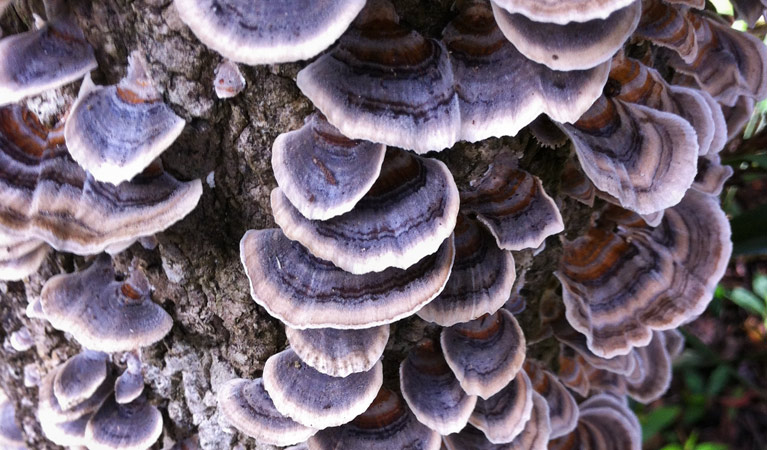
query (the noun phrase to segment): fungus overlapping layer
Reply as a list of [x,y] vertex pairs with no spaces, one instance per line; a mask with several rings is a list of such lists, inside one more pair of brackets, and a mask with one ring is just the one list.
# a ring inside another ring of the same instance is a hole
[[181,19],[188,25],[199,40],[231,60],[252,65],[282,63],[308,59],[318,54],[337,40],[365,5],[366,0],[292,0],[275,2],[270,1],[225,0],[173,0]]
[[516,277],[513,257],[510,251],[500,249],[491,233],[476,221],[460,213],[455,230],[455,260],[447,283],[439,295],[417,312],[418,316],[425,320],[444,326],[449,326],[476,319],[484,314],[492,314],[499,310],[509,298]]
[[664,330],[673,328],[700,315],[711,299],[717,282],[723,274],[732,250],[729,224],[715,197],[690,190],[680,204],[665,211],[662,222],[657,228],[621,226],[615,231],[602,228],[592,228],[587,235],[565,244],[565,252],[557,275],[562,283],[567,319],[574,328],[586,336],[589,349],[596,355],[607,358],[629,352],[632,347],[648,345],[652,336],[652,330]]
[[144,386],[144,379],[141,361],[138,355],[133,352],[126,353],[127,362],[127,366],[123,373],[115,381],[114,393],[115,401],[120,404],[127,404],[137,399],[142,394]]
[[604,19],[617,10],[630,5],[635,0],[492,0],[495,4],[511,13],[518,13],[536,21],[564,25],[571,22],[584,22],[596,19]]
[[576,429],[570,434],[551,441],[548,448],[559,450],[591,449],[610,450],[639,450],[641,446],[641,430],[640,425],[635,415],[622,400],[608,394],[601,394],[589,398],[579,405],[579,421]]
[[0,229],[0,280],[18,280],[24,278],[37,270],[52,248],[44,242],[38,239],[21,237],[6,234]]
[[298,130],[282,134],[275,139],[272,151],[272,166],[276,180],[283,194],[301,215],[310,220],[325,220],[351,211],[354,207],[374,185],[380,174],[386,151],[386,146],[365,141],[355,141],[347,138],[331,125],[319,114],[313,114],[307,120],[303,127]]
[[344,377],[352,373],[369,371],[381,357],[389,338],[389,324],[371,328],[350,330],[327,328],[298,330],[286,326],[286,334],[291,347],[304,362],[322,373],[336,377]]
[[126,280],[119,282],[109,257],[101,254],[87,270],[71,274],[57,275],[46,282],[41,293],[41,300],[46,319],[57,329],[68,332],[87,349],[109,352],[126,351],[150,345],[160,340],[170,331],[173,322],[171,316],[150,299],[151,289],[143,273],[138,269],[133,269]]
[[732,0],[731,2],[737,16],[739,18],[745,21],[749,27],[754,27],[756,23],[763,15],[767,7],[767,2],[764,0]]
[[488,399],[478,398],[476,406],[469,419],[470,424],[483,432],[487,440],[496,444],[511,443],[523,430],[532,415],[534,391],[530,380],[526,372],[523,370],[518,372],[514,379],[500,391]]
[[548,406],[548,411],[550,426],[550,433],[549,438],[553,439],[567,434],[575,429],[578,419],[578,407],[574,398],[567,389],[559,380],[557,376],[542,367],[537,361],[527,360],[524,369],[530,378],[533,389],[545,399]]
[[58,17],[34,30],[6,37],[0,40],[0,80],[0,106],[16,102],[26,97],[76,81],[97,67],[93,50],[78,27],[69,17]]
[[3,391],[0,391],[0,446],[9,450],[18,450],[25,449],[24,438],[22,431],[16,422],[15,415],[15,408],[12,402]]
[[179,117],[163,102],[159,92],[155,89],[142,55],[138,52],[130,54],[127,75],[115,86],[95,86],[88,75],[81,86],[79,94],[66,120],[64,133],[67,147],[74,160],[98,181],[116,184],[129,180],[142,171],[175,141],[185,127],[185,121]]
[[7,235],[43,240],[58,250],[82,254],[93,254],[108,250],[121,250],[140,237],[154,234],[163,230],[184,217],[195,207],[202,193],[201,181],[181,182],[164,172],[160,163],[156,162],[131,181],[115,185],[96,181],[71,159],[59,130],[50,130],[42,125],[33,114],[19,106],[10,106],[0,110],[0,164],[4,169],[0,175],[0,230]]
[[384,159],[380,176],[350,212],[322,221],[307,219],[292,205],[279,187],[272,192],[271,203],[275,221],[289,239],[297,241],[316,257],[331,262],[337,267],[354,274],[384,271],[389,268],[407,269],[437,251],[452,233],[456,223],[459,205],[459,193],[451,174],[443,162],[413,155],[400,150],[388,150]]

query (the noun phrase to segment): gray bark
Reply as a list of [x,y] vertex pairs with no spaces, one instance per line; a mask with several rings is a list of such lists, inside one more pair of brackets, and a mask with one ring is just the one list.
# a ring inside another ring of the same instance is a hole
[[[97,84],[115,83],[124,75],[129,52],[142,49],[167,103],[189,123],[181,137],[162,157],[167,170],[181,179],[207,178],[200,204],[187,218],[158,236],[159,247],[151,252],[136,244],[115,258],[118,269],[125,270],[133,257],[140,259],[155,290],[152,297],[174,317],[174,328],[162,342],[143,350],[149,399],[161,409],[166,427],[157,449],[195,434],[204,449],[263,448],[244,435],[225,430],[220,423],[214,398],[220,384],[235,376],[258,377],[267,357],[286,346],[283,326],[252,301],[238,251],[240,238],[247,229],[273,227],[268,196],[275,183],[270,166],[270,147],[276,135],[299,127],[313,107],[298,91],[293,79],[305,63],[255,67],[241,66],[248,87],[234,99],[218,100],[213,92],[213,71],[222,58],[199,43],[179,19],[171,0],[71,0],[78,20],[95,49],[100,68],[93,75]],[[25,352],[14,352],[6,344],[0,352],[0,387],[11,397],[30,448],[44,449],[56,447],[44,439],[35,417],[38,389],[24,387],[24,370],[37,369],[42,376],[79,350],[77,343],[40,320],[28,319],[24,313],[27,303],[38,297],[44,280],[55,274],[87,266],[86,258],[57,253],[50,255],[39,272],[24,282],[0,283],[0,337],[6,342],[10,333],[24,326],[31,331],[36,345]],[[497,151],[511,149],[521,156],[521,166],[541,178],[547,192],[558,200],[570,234],[577,234],[588,221],[590,211],[578,203],[558,196],[560,176],[570,148],[550,149],[539,146],[525,130],[516,138],[492,139],[476,145],[462,143],[435,156],[448,164],[460,186],[482,174]],[[542,252],[532,258],[532,252],[516,253],[518,274],[528,268],[521,291],[529,305],[519,319],[529,338],[538,332],[538,298],[544,290],[558,287],[552,274],[562,250],[558,238],[550,238]],[[429,36],[438,37],[443,26],[453,17],[452,0],[395,0],[403,22]],[[407,349],[424,335],[436,335],[439,330],[414,317],[396,324],[384,360],[386,384],[397,386],[397,368]],[[31,13],[44,11],[39,1],[17,1],[0,21],[5,35],[26,30],[32,24]],[[42,112],[60,108],[76,94],[77,84],[28,102]],[[531,347],[528,352],[549,362],[557,352],[550,340]]]

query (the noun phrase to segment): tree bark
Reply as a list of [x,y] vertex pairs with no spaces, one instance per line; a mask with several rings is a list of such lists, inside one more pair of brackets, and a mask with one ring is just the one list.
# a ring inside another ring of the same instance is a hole
[[[125,73],[129,53],[138,48],[146,55],[152,75],[168,104],[188,122],[182,136],[162,157],[166,170],[181,179],[202,178],[205,190],[197,208],[182,221],[158,236],[159,246],[149,251],[136,244],[115,258],[118,269],[124,271],[134,257],[139,259],[154,287],[153,298],[173,316],[174,328],[163,341],[142,351],[149,399],[162,410],[165,427],[157,448],[169,447],[173,442],[197,435],[201,449],[270,448],[225,427],[219,420],[215,397],[220,384],[235,376],[259,377],[266,358],[287,346],[283,326],[250,299],[248,283],[239,259],[239,241],[246,230],[274,227],[269,205],[269,194],[276,184],[270,167],[271,145],[278,134],[298,128],[314,108],[295,86],[295,75],[306,63],[240,68],[248,82],[245,90],[233,99],[218,100],[213,91],[214,69],[223,58],[197,41],[180,19],[171,0],[70,0],[78,21],[95,50],[100,67],[92,75],[97,84],[115,84]],[[80,350],[78,344],[43,321],[25,316],[27,303],[36,300],[47,277],[87,266],[87,258],[55,253],[48,257],[40,271],[23,282],[0,283],[0,316],[4,345],[0,353],[0,387],[15,401],[17,417],[31,449],[57,448],[45,439],[36,420],[37,388],[24,386],[24,372],[43,375]],[[561,172],[571,153],[569,145],[558,149],[542,148],[526,130],[515,138],[491,139],[478,144],[460,143],[450,150],[431,155],[447,163],[460,187],[482,174],[498,151],[512,151],[520,157],[520,166],[541,178],[547,192],[559,202],[569,235],[576,235],[588,224],[590,209],[558,194]],[[554,236],[537,256],[531,251],[515,253],[519,278],[516,288],[527,301],[527,309],[519,318],[529,340],[538,333],[538,299],[545,290],[559,288],[553,274],[561,252],[561,242]],[[431,37],[439,37],[442,28],[453,17],[452,0],[395,0],[403,23]],[[395,324],[384,361],[386,385],[397,386],[397,368],[407,349],[424,335],[437,335],[439,328],[414,317]],[[43,13],[41,1],[16,1],[0,20],[4,35],[23,31],[32,26],[32,12]],[[59,114],[76,95],[77,83],[26,102],[36,111],[50,115]],[[36,342],[28,351],[14,352],[7,343],[10,333],[27,326]],[[528,353],[549,362],[558,350],[550,339],[529,347]]]

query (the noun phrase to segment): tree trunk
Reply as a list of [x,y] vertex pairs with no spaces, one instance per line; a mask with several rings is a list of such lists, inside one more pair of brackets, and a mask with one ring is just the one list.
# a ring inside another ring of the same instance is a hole
[[[314,107],[297,89],[294,78],[305,63],[240,68],[248,82],[245,90],[233,99],[218,100],[213,91],[214,69],[223,58],[197,41],[180,19],[171,0],[71,0],[77,19],[96,52],[100,68],[92,74],[96,84],[115,84],[125,73],[128,53],[139,48],[146,55],[152,75],[168,104],[188,122],[182,136],[162,157],[166,170],[181,179],[202,178],[205,190],[198,206],[187,218],[158,236],[159,246],[151,251],[136,244],[115,258],[118,270],[125,270],[135,256],[140,261],[154,287],[153,298],[173,316],[174,328],[162,342],[143,350],[148,396],[162,411],[165,429],[157,448],[169,447],[173,442],[197,435],[202,449],[267,448],[219,423],[215,394],[222,383],[235,376],[258,377],[266,358],[287,346],[282,324],[256,305],[249,295],[249,287],[239,259],[239,241],[246,230],[273,227],[268,196],[276,184],[270,167],[271,145],[277,134],[298,128]],[[42,285],[52,275],[85,267],[87,259],[57,252],[48,257],[39,272],[23,282],[0,283],[3,348],[0,353],[0,386],[15,403],[17,417],[31,449],[57,448],[45,439],[36,420],[37,387],[24,387],[25,372],[43,375],[80,350],[77,343],[41,320],[27,318],[24,307],[39,296]],[[515,138],[491,139],[478,144],[461,143],[434,156],[448,164],[460,188],[483,173],[496,153],[509,150],[520,156],[520,166],[541,178],[547,192],[557,200],[566,223],[568,236],[578,234],[588,222],[590,209],[558,195],[561,172],[571,152],[569,145],[556,149],[542,148],[526,130]],[[562,249],[557,237],[548,239],[545,250],[534,256],[532,251],[516,252],[518,282],[528,307],[519,318],[529,340],[538,333],[538,300],[543,291],[559,287],[553,275]],[[438,37],[445,24],[454,16],[453,0],[395,0],[403,23],[430,37]],[[384,361],[386,385],[397,385],[397,368],[407,349],[424,335],[436,335],[440,329],[414,317],[395,324]],[[24,31],[33,24],[31,12],[43,13],[41,1],[16,1],[0,20],[4,35]],[[76,95],[77,83],[27,102],[33,110],[46,114],[60,113]],[[27,326],[36,342],[28,351],[14,352],[8,344],[10,333]],[[551,361],[557,352],[550,339],[528,348],[534,356]]]

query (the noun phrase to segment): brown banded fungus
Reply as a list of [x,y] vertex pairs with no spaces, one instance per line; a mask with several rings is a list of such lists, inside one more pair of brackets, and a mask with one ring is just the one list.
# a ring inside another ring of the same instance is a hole
[[237,378],[229,381],[220,388],[217,396],[218,408],[227,421],[241,432],[266,444],[281,446],[291,445],[304,441],[314,434],[316,430],[302,425],[283,415],[276,409],[269,395],[264,388],[262,379],[249,380]]
[[173,322],[171,316],[151,300],[151,288],[144,274],[137,268],[132,269],[128,278],[119,282],[108,255],[100,255],[89,268],[77,273],[57,275],[46,282],[41,293],[42,304],[46,319],[50,321],[53,327],[71,333],[85,348],[108,352],[127,351],[150,345],[160,340],[170,331]]
[[632,4],[633,0],[492,0],[499,6],[511,13],[518,13],[538,22],[554,23],[564,25],[571,22],[584,22],[596,19],[605,19],[613,12]]
[[699,50],[698,43],[693,25],[684,11],[664,0],[642,0],[643,9],[640,22],[634,35],[647,40],[655,44],[675,51],[683,61],[690,63],[696,58]]
[[499,392],[487,399],[478,398],[475,408],[470,417],[469,423],[484,433],[487,440],[495,444],[511,443],[523,430],[531,417],[533,406],[533,388],[529,378],[525,371],[519,371],[513,380]]
[[749,27],[753,28],[758,20],[762,17],[767,7],[767,1],[763,0],[732,0],[731,2],[737,17],[745,21]]
[[207,46],[231,60],[252,65],[282,63],[309,59],[323,51],[339,38],[366,4],[365,0],[283,0],[279,1],[255,0],[174,0],[175,6],[183,22],[187,24],[198,39]]
[[92,450],[143,450],[149,448],[156,442],[163,430],[163,421],[162,416],[158,409],[147,402],[146,398],[140,397],[128,404],[119,404],[110,396],[88,422],[85,431],[85,446]]
[[301,129],[279,135],[274,142],[272,150],[272,168],[277,182],[283,194],[303,217],[312,220],[325,220],[351,211],[354,207],[371,188],[379,177],[386,152],[386,146],[365,141],[354,141],[345,137],[319,114],[312,114]]
[[313,221],[305,218],[290,202],[279,187],[272,192],[271,203],[275,221],[289,239],[297,241],[318,258],[325,260],[346,271],[355,274],[384,271],[389,268],[406,269],[439,249],[455,228],[459,205],[459,193],[451,174],[443,162],[433,159],[420,157],[404,151],[391,149],[387,151],[378,179],[351,211],[324,221]]
[[215,68],[214,88],[216,95],[219,99],[226,99],[234,97],[240,93],[246,87],[246,81],[237,64],[227,58]]
[[382,385],[383,380],[382,365],[379,361],[370,370],[351,374],[345,377],[332,377],[321,373],[304,363],[292,349],[289,348],[268,358],[264,366],[263,377],[264,388],[271,398],[277,411],[305,426],[320,429],[337,426],[347,423],[366,410],[374,400]]
[[324,374],[336,377],[345,377],[352,373],[365,372],[371,369],[381,357],[389,338],[389,324],[371,328],[347,330],[328,328],[300,330],[286,327],[285,331],[291,347],[304,362]]
[[38,29],[0,39],[0,60],[4,62],[0,68],[0,106],[16,102],[24,98],[76,81],[97,67],[93,50],[76,24],[65,14],[60,17],[49,17],[50,22],[40,24]]
[[46,243],[38,239],[33,238],[19,237],[7,234],[0,230],[0,280],[20,280],[37,271],[43,261],[49,253],[51,249]]
[[[114,385],[114,377],[109,367],[107,375],[94,391],[78,403],[63,407],[56,396],[55,385],[63,370],[64,366],[57,366],[43,378],[39,387],[38,398],[38,418],[43,426],[50,425],[51,430],[61,432],[69,428],[69,432],[65,432],[64,436],[74,437],[71,433],[82,428],[74,425],[80,419],[95,412],[111,393]],[[81,393],[87,392],[89,386],[88,381],[73,377],[69,377],[67,382],[71,384],[66,390]]]
[[440,41],[426,38],[402,26],[392,4],[387,0],[371,0],[346,33],[341,37],[337,46],[297,74],[297,86],[342,134],[352,139],[361,139],[412,150],[419,153],[451,147],[460,137],[460,115],[458,98],[455,94],[453,74],[446,48]]
[[699,150],[696,132],[687,121],[678,115],[661,111],[641,105],[603,96],[574,124],[561,126],[571,139],[583,171],[599,190],[606,192],[617,199],[623,207],[644,214],[650,214],[677,204],[693,182]]
[[466,323],[457,324],[442,330],[440,341],[445,360],[464,390],[470,395],[474,395],[487,399],[496,394],[512,381],[521,368],[525,358],[526,341],[521,328],[512,314],[504,309],[491,315],[487,315]]
[[520,250],[528,248],[538,248],[547,237],[561,232],[564,228],[561,215],[554,201],[544,190],[540,179],[517,167],[517,162],[507,153],[500,153],[485,174],[479,179],[474,181],[471,186],[461,192],[461,208],[466,213],[475,214],[478,220],[487,227],[496,239],[499,247],[506,250]]
[[624,402],[608,394],[602,394],[591,397],[579,405],[580,413],[577,428],[570,434],[551,441],[548,449],[555,450],[641,450],[641,429],[637,418]]
[[474,142],[491,137],[513,135],[543,113],[560,122],[575,122],[601,94],[609,69],[609,62],[605,62],[591,69],[579,71],[559,72],[527,59],[505,38],[496,24],[489,3],[484,0],[466,0],[459,16],[443,30],[443,40],[450,54],[461,111],[461,139]]
[[559,369],[557,375],[559,379],[563,384],[582,397],[587,397],[591,389],[589,375],[587,372],[587,364],[582,356],[577,353],[571,348],[561,343],[558,358],[558,363]]
[[680,204],[665,211],[661,224],[655,230],[648,227],[618,227],[617,231],[601,228],[592,228],[586,235],[565,244],[564,255],[557,275],[562,284],[567,319],[574,328],[585,335],[589,349],[596,355],[606,358],[628,353],[634,346],[647,346],[652,336],[652,330],[664,330],[674,328],[698,316],[711,300],[715,286],[723,274],[732,250],[729,224],[715,197],[690,190]]
[[405,360],[401,363],[399,372],[402,395],[419,422],[443,435],[459,432],[466,425],[477,402],[477,397],[466,393],[451,370],[436,343],[428,339],[423,339],[411,350]]
[[538,394],[533,391],[532,396],[533,405],[530,417],[523,429],[514,440],[506,444],[492,444],[482,432],[472,426],[468,426],[458,433],[444,436],[444,442],[448,450],[463,450],[467,449],[482,450],[546,450],[549,439],[550,429],[548,411],[548,407],[545,400]]
[[137,352],[132,351],[125,354],[125,357],[127,366],[123,373],[116,378],[114,392],[115,401],[120,404],[127,404],[137,399],[142,394],[144,387],[144,379],[141,360]]
[[590,69],[609,60],[617,50],[621,48],[638,25],[641,14],[641,1],[637,0],[624,7],[613,11],[603,19],[598,18],[563,24],[544,21],[537,21],[519,13],[511,13],[493,1],[493,11],[499,27],[508,40],[527,58],[545,65],[554,70],[568,71]]
[[492,314],[499,310],[509,298],[516,276],[513,256],[510,251],[500,249],[491,233],[476,221],[459,213],[457,224],[455,230],[455,260],[447,283],[439,295],[417,312],[418,316],[425,320],[444,326],[449,326],[475,319],[485,314]]
[[42,125],[34,115],[19,105],[0,109],[0,166],[5,168],[0,177],[0,229],[2,233],[44,240],[57,250],[83,254],[95,254],[107,250],[113,251],[123,249],[139,238],[160,232],[187,215],[196,205],[202,193],[201,181],[180,182],[162,170],[162,166],[158,160],[130,182],[124,182],[117,186],[96,181],[72,160],[58,130],[50,130]]
[[399,395],[393,391],[382,388],[374,401],[367,410],[352,421],[339,427],[322,430],[318,432],[308,440],[308,450],[363,449],[377,450],[404,449],[435,450],[440,448],[441,440],[440,435],[418,421]]
[[351,274],[311,255],[307,249],[288,239],[279,229],[249,230],[240,241],[240,255],[246,274],[249,278],[252,298],[272,315],[291,327],[299,329],[314,328],[361,329],[391,323],[413,314],[438,295],[446,284],[453,264],[454,248],[452,236],[445,240],[437,252],[426,257],[406,270],[392,268],[379,272],[357,275]]
[[550,425],[550,440],[567,434],[574,430],[577,424],[578,418],[578,406],[574,398],[567,389],[560,381],[557,376],[545,369],[539,362],[527,359],[524,369],[530,378],[534,390],[544,398],[547,403]]
[[144,58],[137,50],[129,56],[127,75],[115,86],[97,86],[86,76],[77,99],[73,105],[66,121],[64,133],[67,147],[74,160],[98,181],[116,184],[129,180],[142,171],[174,142],[185,126],[185,121],[164,104],[148,72]]

